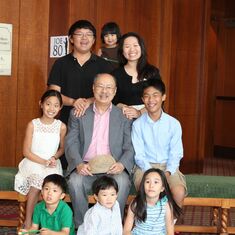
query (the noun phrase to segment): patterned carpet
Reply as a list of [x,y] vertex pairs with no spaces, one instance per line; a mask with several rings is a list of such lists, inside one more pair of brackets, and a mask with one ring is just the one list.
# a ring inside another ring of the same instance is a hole
[[[184,220],[180,218],[177,222],[177,224],[200,225],[209,226],[212,218],[212,209],[208,207],[199,207],[185,206],[183,210]],[[231,176],[235,176],[235,160],[214,158],[215,159],[206,159],[203,172],[204,175],[218,175]],[[10,201],[6,201],[0,200],[0,219],[12,219],[17,218],[18,214],[18,206],[17,202]],[[0,227],[0,235],[13,235],[17,234],[16,228]],[[230,210],[230,214],[229,218],[230,218],[229,224],[235,227],[235,208]],[[195,235],[192,233],[180,233],[180,235]],[[207,235],[212,235],[211,233]],[[206,235],[208,234],[203,234]]]

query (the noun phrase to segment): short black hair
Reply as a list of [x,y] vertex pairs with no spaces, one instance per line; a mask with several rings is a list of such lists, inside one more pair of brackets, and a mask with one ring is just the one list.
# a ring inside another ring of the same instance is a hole
[[117,40],[118,42],[121,36],[120,28],[119,27],[117,23],[113,22],[109,22],[105,24],[104,24],[101,30],[101,39],[103,43],[105,43],[104,38],[105,35],[110,34],[116,34],[117,38]]
[[94,36],[95,39],[96,37],[96,30],[92,23],[90,21],[86,20],[79,20],[77,21],[71,25],[71,26],[68,32],[68,36],[72,36],[77,29],[82,29],[82,28],[91,30]]
[[67,189],[67,185],[66,181],[64,177],[58,174],[53,174],[46,176],[44,179],[42,186],[42,188],[44,187],[46,183],[52,183],[60,187],[63,193],[65,193]]
[[154,87],[156,90],[160,91],[162,95],[164,95],[166,91],[164,82],[160,79],[158,77],[154,78],[156,77],[152,77],[151,79],[144,81],[143,85],[142,96],[143,96],[145,90],[150,87]]
[[102,176],[94,181],[92,185],[92,190],[93,194],[98,195],[99,191],[102,190],[108,189],[112,187],[114,188],[117,193],[118,193],[118,185],[115,179],[111,177],[107,176],[103,175],[105,176]]

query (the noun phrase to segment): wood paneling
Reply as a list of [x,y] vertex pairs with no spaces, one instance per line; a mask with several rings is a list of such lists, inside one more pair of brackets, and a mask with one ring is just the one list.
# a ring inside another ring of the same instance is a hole
[[214,0],[212,3],[214,26],[215,26],[216,48],[217,53],[214,61],[216,69],[215,79],[216,83],[214,98],[216,100],[215,104],[214,119],[214,145],[226,148],[227,147],[231,148],[235,148],[235,127],[234,123],[235,113],[235,84],[234,80],[235,74],[234,64],[235,58],[235,28],[233,22],[233,26],[229,22],[235,19],[235,2],[230,0],[222,1]]
[[[205,111],[201,96],[204,96],[204,88],[205,84],[201,81],[205,79],[202,72],[204,68],[203,63],[205,60],[204,53],[205,29],[206,15],[205,13],[207,9],[204,1],[192,0],[194,1],[181,0],[183,1],[174,1],[173,9],[172,36],[171,41],[172,50],[171,57],[170,82],[169,87],[171,99],[169,105],[169,110],[171,114],[180,120],[183,129],[184,149],[184,158],[182,162],[182,168],[184,172],[201,171],[202,169],[201,160],[205,156],[201,156],[198,150],[201,136],[200,123],[201,119],[205,117],[204,111]],[[193,163],[189,169],[188,162]]]
[[97,31],[96,52],[101,45],[102,44],[100,36],[101,34],[101,29],[104,24],[111,21],[116,22],[119,26],[122,34],[123,32],[124,34],[124,25],[125,25],[124,21],[123,14],[114,14],[114,12],[124,12],[125,8],[125,1],[123,0],[115,1],[117,0],[101,0],[103,1],[98,1],[98,3],[96,9],[96,17],[97,17],[95,22]]
[[231,147],[235,148],[235,121],[235,100],[233,101],[229,101],[217,100],[216,103],[216,110],[215,115],[216,119],[215,124],[215,130],[214,128],[215,134],[214,145],[226,147]]
[[39,99],[46,88],[48,59],[48,43],[49,21],[49,1],[39,1],[23,0],[20,5],[20,18],[19,20],[20,24],[19,41],[18,76],[17,109],[17,137],[16,162],[19,162],[22,158],[22,146],[26,125],[30,120],[37,117],[40,113],[39,104]]
[[[70,16],[69,12],[70,8],[69,0],[52,0],[54,1],[50,1],[49,20],[49,37],[52,36],[64,36],[68,35],[69,25],[70,27],[70,21],[69,16]],[[49,50],[48,52],[48,74],[50,71],[52,66],[56,59],[57,58],[49,58]]]
[[0,0],[0,23],[9,23],[13,25],[12,42],[12,72],[11,76],[0,76],[0,124],[1,128],[0,135],[0,166],[10,166],[15,164],[16,135],[16,128],[17,106],[17,85],[18,81],[17,77],[18,63],[18,50],[19,28],[19,1],[17,0],[7,1],[9,0]]

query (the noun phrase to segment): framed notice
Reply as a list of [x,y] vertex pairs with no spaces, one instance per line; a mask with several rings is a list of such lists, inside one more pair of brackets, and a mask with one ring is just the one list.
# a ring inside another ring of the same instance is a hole
[[69,40],[68,36],[53,36],[51,37],[50,38],[50,58],[56,58],[64,56],[68,54],[69,50]]
[[0,75],[5,75],[10,76],[11,74],[12,55],[12,24],[0,23]]

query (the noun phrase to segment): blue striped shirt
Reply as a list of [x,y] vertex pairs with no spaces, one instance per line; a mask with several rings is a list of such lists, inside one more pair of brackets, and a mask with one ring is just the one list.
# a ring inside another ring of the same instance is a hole
[[135,226],[133,230],[132,231],[132,235],[165,235],[166,233],[165,214],[166,216],[166,205],[168,201],[167,197],[165,196],[160,200],[159,200],[155,206],[147,206],[147,217],[145,221],[146,222],[141,222],[137,221],[135,222]]
[[183,156],[182,131],[181,126],[178,120],[167,114],[162,111],[160,119],[155,122],[149,117],[148,113],[144,113],[141,117],[134,121],[132,129],[132,141],[135,151],[135,161],[138,166],[144,171],[145,171],[151,168],[150,163],[166,163],[166,170],[174,174],[176,170],[179,166],[180,161]]

